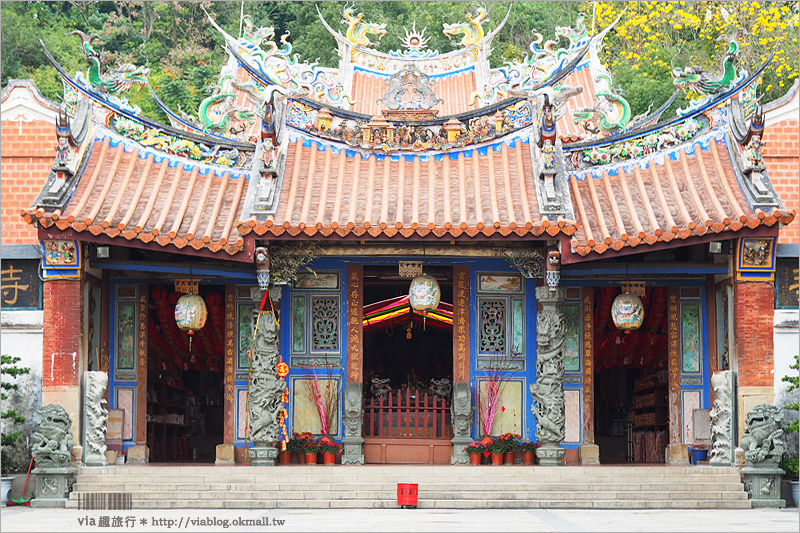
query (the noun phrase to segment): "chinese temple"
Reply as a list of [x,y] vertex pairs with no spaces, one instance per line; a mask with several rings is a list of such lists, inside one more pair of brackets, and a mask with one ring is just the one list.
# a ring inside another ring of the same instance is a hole
[[[245,17],[243,35],[237,39],[208,19],[225,40],[228,57],[213,91],[194,114],[167,108],[151,89],[171,124],[147,118],[123,96],[133,84],[147,85],[146,67],[103,65],[92,35],[70,35],[88,61],[87,72],[69,73],[46,51],[64,83],[64,97],[56,122],[57,153],[42,191],[21,217],[37,227],[43,255],[44,369],[57,368],[61,379],[44,385],[45,402],[58,400],[76,420],[82,411],[81,370],[108,372],[107,402],[120,427],[107,440],[131,461],[214,461],[226,444],[237,462],[272,465],[286,440],[295,432],[323,433],[343,443],[342,463],[464,464],[466,445],[484,435],[514,433],[537,443],[541,464],[687,463],[689,445],[727,442],[711,460],[729,465],[747,409],[772,400],[774,282],[778,231],[797,215],[781,203],[761,154],[766,122],[754,90],[768,61],[753,73],[736,68],[737,42],[733,40],[715,73],[689,65],[673,69],[675,94],[646,115],[636,117],[597,56],[609,27],[591,36],[581,18],[571,27],[556,27],[553,41],[535,35],[525,59],[490,68],[491,44],[506,21],[488,21],[481,7],[441,26],[457,48],[445,54],[426,47],[425,30],[405,29],[402,50],[378,51],[381,36],[397,29],[369,22],[349,7],[340,24],[318,17],[338,46],[339,66],[327,68],[297,61],[288,38]],[[696,96],[686,108],[666,113],[681,90]],[[97,335],[83,335],[90,317]],[[86,315],[90,296],[99,310]]]

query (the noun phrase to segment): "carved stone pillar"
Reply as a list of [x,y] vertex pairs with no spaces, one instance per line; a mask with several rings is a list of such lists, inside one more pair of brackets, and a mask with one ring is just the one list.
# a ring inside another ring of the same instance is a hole
[[83,427],[84,434],[83,445],[83,461],[88,466],[107,466],[107,461],[105,456],[108,413],[107,402],[104,398],[108,384],[108,373],[100,371],[86,371],[85,376],[84,389],[84,399],[85,421]]
[[354,382],[350,382],[345,385],[344,404],[344,437],[343,439],[344,451],[342,458],[342,464],[364,464],[365,460],[362,450],[362,445],[364,441],[362,435],[363,413],[363,387],[362,383]]
[[541,446],[536,451],[542,465],[562,465],[565,452],[559,444],[565,437],[565,401],[563,387],[564,365],[564,341],[565,333],[564,316],[561,311],[565,295],[564,288],[558,288],[554,291],[548,287],[536,287],[536,300],[543,306],[537,317],[537,381],[529,387],[534,400],[532,411],[537,421],[536,437]]
[[712,445],[709,454],[709,466],[731,466],[734,461],[734,431],[736,427],[734,416],[734,376],[732,370],[714,372],[710,381],[715,394],[715,399],[710,413],[711,417]]
[[465,447],[472,442],[471,436],[472,426],[472,402],[470,384],[458,382],[453,384],[453,396],[451,404],[451,417],[454,437],[451,441],[453,445],[453,452],[450,462],[452,464],[469,464],[469,454],[464,451]]
[[248,449],[248,455],[253,465],[273,465],[279,451],[273,445],[278,440],[280,428],[280,415],[283,405],[281,400],[285,385],[284,381],[278,377],[276,367],[279,361],[279,327],[271,313],[264,313],[261,317],[254,345],[251,377],[248,389],[249,424],[250,428],[249,437],[254,443],[254,447]]

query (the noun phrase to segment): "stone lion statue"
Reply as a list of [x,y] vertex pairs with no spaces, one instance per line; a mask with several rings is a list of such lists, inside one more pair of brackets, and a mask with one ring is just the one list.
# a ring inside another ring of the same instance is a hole
[[33,420],[38,426],[32,436],[33,443],[31,453],[39,467],[58,466],[70,466],[71,451],[74,443],[72,433],[72,421],[64,408],[57,404],[49,404],[38,409],[33,415]]
[[759,404],[752,408],[746,417],[746,425],[740,445],[745,452],[745,458],[748,463],[779,463],[784,450],[782,439],[783,432],[781,425],[783,414],[782,410],[778,407],[766,404]]

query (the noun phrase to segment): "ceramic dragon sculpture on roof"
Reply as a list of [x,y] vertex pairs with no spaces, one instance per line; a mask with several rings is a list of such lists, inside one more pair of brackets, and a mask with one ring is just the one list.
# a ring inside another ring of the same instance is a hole
[[463,47],[468,47],[479,43],[484,37],[484,31],[481,23],[486,19],[486,10],[482,7],[478,7],[476,16],[474,17],[469,13],[466,15],[469,22],[465,22],[453,24],[443,23],[443,33],[451,40],[451,36],[463,33],[464,35],[460,44]]
[[[577,124],[581,123],[587,132],[607,134],[625,131],[631,118],[630,106],[624,98],[611,92],[612,80],[607,74],[600,74],[596,77],[596,81],[606,81],[608,91],[596,92],[595,96],[601,100],[596,106],[589,108],[582,108],[573,112],[573,122]],[[590,124],[593,120],[598,119],[596,128]]]
[[378,41],[386,34],[386,24],[367,23],[363,21],[363,13],[354,16],[354,6],[348,6],[344,10],[342,23],[349,25],[345,35],[351,43],[358,46],[372,46],[377,43],[372,43],[366,34],[378,35]]
[[77,35],[81,38],[83,51],[90,63],[88,71],[88,82],[93,88],[101,93],[113,95],[128,91],[135,82],[141,86],[147,83],[147,78],[150,69],[146,67],[137,67],[131,64],[123,64],[117,69],[111,70],[105,74],[101,74],[102,64],[100,54],[96,52],[91,43],[100,38],[98,34],[87,35],[79,30],[74,30],[66,35]]
[[684,115],[712,100],[714,96],[719,95],[730,89],[737,83],[747,77],[747,73],[743,72],[737,76],[734,61],[738,53],[739,47],[735,40],[731,40],[722,61],[722,74],[714,80],[698,65],[675,69],[671,72],[675,86],[687,93],[692,93],[698,96],[687,109],[678,109],[679,115]]

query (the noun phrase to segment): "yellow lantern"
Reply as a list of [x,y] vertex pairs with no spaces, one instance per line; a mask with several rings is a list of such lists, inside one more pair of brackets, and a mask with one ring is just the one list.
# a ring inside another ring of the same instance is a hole
[[175,308],[175,319],[178,326],[182,331],[186,331],[189,338],[189,350],[191,351],[192,338],[195,332],[203,328],[207,319],[208,313],[206,304],[202,297],[196,294],[185,294],[177,302]]
[[438,283],[435,278],[429,275],[421,275],[412,280],[409,290],[409,303],[414,310],[424,313],[436,310],[440,302],[441,291]]

